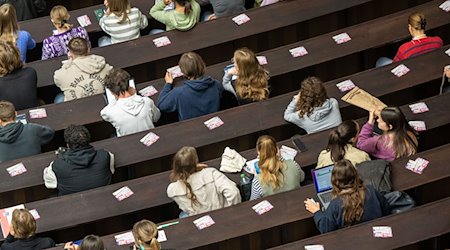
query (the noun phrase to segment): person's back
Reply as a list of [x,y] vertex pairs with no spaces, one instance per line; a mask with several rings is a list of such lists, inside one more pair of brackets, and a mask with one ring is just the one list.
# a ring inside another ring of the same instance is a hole
[[53,138],[54,130],[49,127],[36,124],[27,124],[25,125],[20,122],[16,122],[15,109],[12,103],[4,101],[0,101],[0,162],[2,162],[41,153],[41,145],[48,143]]
[[222,85],[216,80],[204,75],[206,66],[202,58],[197,54],[193,52],[189,52],[182,55],[180,59],[179,64],[181,71],[187,79],[181,87],[173,87],[173,79],[171,73],[167,72],[165,77],[166,83],[161,91],[157,101],[157,105],[161,112],[178,112],[178,117],[180,121],[219,111],[220,105],[220,99],[223,89]]
[[[151,16],[160,22],[166,25],[166,31],[177,29],[177,30],[186,31],[192,29],[199,20],[200,14],[201,9],[199,4],[194,0],[174,0],[175,8],[174,10],[165,11],[166,5],[172,1],[161,0],[159,1],[155,1],[155,5],[151,8],[150,13]],[[181,8],[185,12],[180,12]]]
[[230,180],[215,168],[203,168],[203,169],[191,175],[190,176],[187,181],[190,185],[193,192],[197,197],[198,205],[192,206],[188,192],[184,184],[180,181],[169,184],[167,191],[168,197],[176,201],[180,208],[189,215],[192,215],[214,210],[232,205],[226,198],[227,198],[220,190],[229,186],[234,186],[234,193],[229,192],[230,199],[235,200],[234,204],[240,202],[240,195],[235,183]]
[[117,136],[122,136],[147,130],[155,127],[154,122],[158,121],[160,117],[160,112],[151,98],[138,96],[135,89],[128,84],[132,80],[130,75],[125,71],[121,69],[112,69],[105,79],[105,83],[108,89],[117,100],[113,100],[105,107],[101,110],[100,114],[105,121],[109,122],[116,128]]
[[[298,165],[294,160],[284,160],[283,163],[282,173],[283,175],[283,185],[276,189],[269,185],[261,185],[263,197],[292,190],[300,187],[300,183],[304,178],[304,174]],[[259,180],[261,182],[260,176],[256,176]]]
[[245,1],[243,0],[230,0],[226,1],[218,0],[210,0],[210,2],[213,8],[215,16],[217,17],[221,17],[236,14],[245,11]]
[[302,82],[299,94],[295,96],[286,109],[284,113],[284,119],[304,129],[308,133],[313,133],[325,130],[339,125],[342,121],[341,115],[339,109],[339,105],[336,99],[327,97],[326,91],[321,80],[316,77],[308,77]]
[[64,137],[69,149],[61,148],[57,151],[56,158],[44,171],[44,181],[47,188],[57,188],[59,196],[78,192],[110,184],[114,170],[114,155],[102,149],[96,149],[89,144],[90,136],[86,128],[82,126],[71,125],[64,131]]
[[13,5],[15,7],[18,21],[22,21],[31,19],[35,18],[41,13],[45,11],[46,7],[46,1],[44,0],[1,0],[0,5],[5,3],[9,3]]
[[73,38],[69,43],[69,60],[63,63],[62,68],[54,72],[54,78],[55,84],[64,92],[64,101],[67,101],[94,95],[104,93],[104,79],[108,73],[113,67],[107,64],[104,57],[96,55],[90,55],[88,43],[85,39],[79,37],[77,38]]

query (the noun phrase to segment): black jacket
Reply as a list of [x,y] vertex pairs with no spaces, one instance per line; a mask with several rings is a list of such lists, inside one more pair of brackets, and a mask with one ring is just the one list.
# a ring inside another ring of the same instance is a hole
[[38,105],[37,88],[37,74],[35,70],[30,67],[19,69],[14,71],[7,75],[0,77],[0,100],[5,100],[13,103],[16,109],[16,110],[20,110],[35,107]]
[[[102,149],[96,150],[92,145],[76,149],[59,150],[55,160],[51,165],[51,167],[56,177],[57,187],[59,196],[78,192],[110,184],[112,176],[113,169],[111,169],[111,155],[106,151]],[[44,171],[44,180],[46,174]]]
[[0,0],[0,5],[3,4],[7,3],[11,4],[15,7],[18,21],[28,20],[29,19],[35,18],[39,15],[37,14],[44,12],[46,9],[46,1],[44,0]]
[[53,247],[55,246],[55,242],[50,238],[42,238],[34,236],[31,237],[26,239],[15,239],[13,236],[9,235],[8,236],[5,240],[5,241],[1,246],[1,250],[40,250]]

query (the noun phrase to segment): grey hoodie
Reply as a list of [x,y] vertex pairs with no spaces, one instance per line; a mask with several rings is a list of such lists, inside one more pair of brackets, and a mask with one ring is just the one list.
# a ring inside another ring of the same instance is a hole
[[101,110],[100,114],[104,120],[111,123],[116,129],[118,137],[143,131],[154,128],[154,122],[158,121],[160,117],[160,111],[155,105],[152,99],[140,96],[135,94],[135,95],[125,98],[118,99],[115,103],[111,103]]
[[321,107],[315,107],[311,114],[300,117],[298,111],[296,111],[296,101],[294,97],[284,112],[284,119],[289,122],[293,123],[302,128],[309,134],[325,130],[339,125],[342,121],[338,103],[336,99],[332,98],[326,100]]
[[95,55],[89,55],[87,56],[81,56],[74,59],[63,61],[62,68],[54,72],[54,82],[64,93],[65,101],[91,96],[97,94],[104,93],[104,78],[113,67],[106,63],[104,57]]
[[53,138],[54,132],[52,128],[45,126],[34,124],[27,124],[25,125],[20,122],[16,122],[14,123],[10,123],[4,126],[5,127],[0,126],[0,162],[2,162],[19,158],[33,155],[41,153],[41,145],[47,143]]

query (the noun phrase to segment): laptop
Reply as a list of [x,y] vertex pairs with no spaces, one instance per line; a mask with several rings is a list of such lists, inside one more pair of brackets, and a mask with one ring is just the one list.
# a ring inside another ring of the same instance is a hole
[[332,172],[334,165],[331,165],[317,169],[313,169],[312,172],[312,176],[316,190],[318,198],[322,206],[323,210],[327,209],[327,208],[329,204],[332,199],[332,184],[331,180]]

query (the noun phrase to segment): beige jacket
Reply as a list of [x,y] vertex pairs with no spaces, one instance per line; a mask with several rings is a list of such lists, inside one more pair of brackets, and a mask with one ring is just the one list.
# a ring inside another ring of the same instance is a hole
[[[351,144],[347,144],[345,152],[344,159],[346,159],[350,161],[354,166],[359,163],[366,161],[371,160],[369,155],[365,152],[357,148],[352,146]],[[333,162],[331,158],[331,152],[326,150],[324,150],[319,154],[317,166],[316,168],[319,168],[333,164]]]
[[106,63],[104,57],[95,55],[88,55],[79,57],[65,61],[63,63],[62,68],[54,72],[54,82],[64,93],[65,101],[91,96],[97,94],[104,93],[104,78],[113,67]]
[[189,215],[193,215],[233,205],[241,202],[241,198],[239,190],[234,182],[229,179],[221,172],[214,168],[209,167],[202,170],[191,175],[187,180],[190,185],[199,202],[199,205],[195,204],[191,204],[191,200],[187,196],[187,187],[180,181],[174,182],[169,185],[167,189],[167,193],[168,197],[173,199],[178,205],[180,209]]

